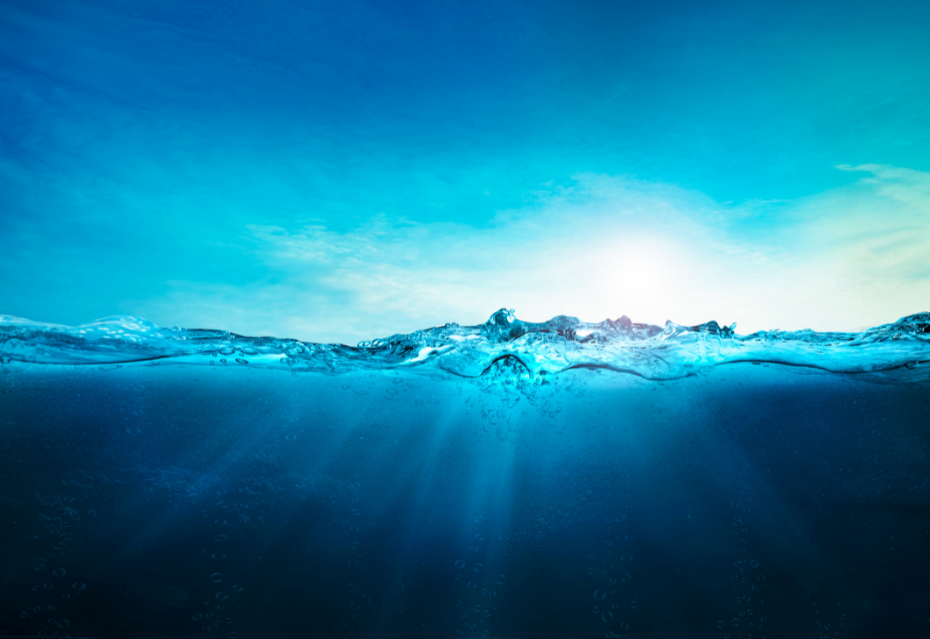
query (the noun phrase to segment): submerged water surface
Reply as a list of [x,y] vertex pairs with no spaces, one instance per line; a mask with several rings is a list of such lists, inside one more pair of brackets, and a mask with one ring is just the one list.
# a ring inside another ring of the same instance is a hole
[[452,325],[349,347],[158,327],[133,318],[113,318],[75,329],[0,317],[0,512],[0,633],[9,636],[136,637],[598,637],[828,638],[930,635],[930,314],[918,315],[856,335],[776,332],[742,336],[712,323],[697,327],[637,325],[625,319],[594,325],[567,318],[529,325],[502,311],[477,328]]

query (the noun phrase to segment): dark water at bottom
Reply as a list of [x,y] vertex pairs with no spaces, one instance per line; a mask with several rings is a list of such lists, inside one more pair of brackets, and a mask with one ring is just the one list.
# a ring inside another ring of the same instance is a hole
[[521,379],[464,381],[409,374],[306,375],[203,367],[123,368],[7,367],[0,379],[0,534],[4,559],[0,575],[0,636],[147,637],[681,637],[930,637],[930,392],[924,387],[866,382],[851,376],[804,374],[772,367],[740,365],[715,369],[700,377],[664,383],[586,371]]

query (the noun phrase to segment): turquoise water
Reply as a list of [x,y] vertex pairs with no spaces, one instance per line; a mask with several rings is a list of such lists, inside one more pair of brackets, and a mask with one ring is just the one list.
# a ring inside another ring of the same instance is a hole
[[564,316],[543,324],[524,324],[503,310],[479,327],[449,325],[350,347],[238,336],[219,331],[160,328],[133,317],[108,318],[79,328],[0,318],[0,445],[3,564],[0,585],[0,632],[7,636],[138,637],[700,637],[727,638],[924,636],[930,632],[930,313],[856,334],[767,332],[746,336],[716,325],[655,327],[619,320],[589,325]]

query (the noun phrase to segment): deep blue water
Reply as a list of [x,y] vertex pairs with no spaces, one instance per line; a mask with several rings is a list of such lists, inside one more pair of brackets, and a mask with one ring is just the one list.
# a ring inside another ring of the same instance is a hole
[[598,637],[819,638],[930,636],[930,314],[918,315],[859,334],[767,333],[743,336],[714,324],[693,327],[636,325],[625,319],[590,326],[567,317],[530,325],[501,312],[481,327],[449,326],[348,347],[157,327],[131,317],[71,329],[0,317],[0,462],[3,478],[0,494],[0,633],[5,636],[140,637]]

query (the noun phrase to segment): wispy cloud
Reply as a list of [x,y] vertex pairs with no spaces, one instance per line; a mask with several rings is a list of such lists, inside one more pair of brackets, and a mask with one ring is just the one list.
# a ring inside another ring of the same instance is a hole
[[930,173],[871,165],[841,168],[865,173],[855,184],[792,202],[721,205],[701,194],[676,187],[602,175],[580,175],[573,185],[534,193],[525,207],[500,212],[488,227],[449,223],[418,223],[379,215],[350,230],[338,232],[317,221],[290,228],[257,225],[248,227],[245,236],[270,275],[243,288],[178,282],[169,303],[176,311],[186,300],[198,302],[204,325],[217,316],[228,317],[227,327],[241,332],[285,334],[313,340],[350,342],[448,322],[479,323],[500,306],[513,307],[521,318],[538,321],[563,313],[594,321],[626,314],[638,321],[694,323],[715,319],[722,322],[738,321],[740,332],[767,329],[859,330],[862,326],[885,322],[930,307],[930,274],[925,256],[930,254]]

